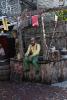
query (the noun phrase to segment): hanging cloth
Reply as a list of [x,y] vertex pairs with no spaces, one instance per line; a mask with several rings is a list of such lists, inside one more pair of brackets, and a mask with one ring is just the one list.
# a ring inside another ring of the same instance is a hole
[[34,15],[33,17],[32,15],[32,26],[34,27],[38,27],[39,26],[38,19],[38,15]]

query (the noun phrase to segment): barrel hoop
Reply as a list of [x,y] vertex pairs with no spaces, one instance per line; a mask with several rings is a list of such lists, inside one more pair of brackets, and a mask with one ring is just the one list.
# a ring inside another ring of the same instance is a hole
[[8,75],[10,72],[10,70],[0,70],[0,76],[3,75]]
[[8,65],[3,65],[5,66],[0,66],[0,70],[5,70],[8,69],[6,70],[10,69],[10,66]]
[[8,61],[0,61],[0,66],[9,65],[11,63]]
[[2,76],[0,76],[0,81],[5,81],[10,80],[10,76],[6,75]]

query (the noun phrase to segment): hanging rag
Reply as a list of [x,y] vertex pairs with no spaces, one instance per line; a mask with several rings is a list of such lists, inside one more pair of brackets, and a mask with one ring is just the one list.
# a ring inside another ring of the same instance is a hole
[[34,15],[33,17],[32,15],[32,26],[34,27],[38,27],[39,26],[38,19],[38,15]]

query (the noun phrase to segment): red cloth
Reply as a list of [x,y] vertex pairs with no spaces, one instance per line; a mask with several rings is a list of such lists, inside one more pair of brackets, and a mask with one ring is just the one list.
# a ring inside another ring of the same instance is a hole
[[38,15],[34,15],[33,17],[32,15],[32,26],[35,27],[39,26],[38,19]]
[[0,44],[2,44],[3,48],[6,49],[8,48],[8,41],[7,37],[3,36],[0,36]]

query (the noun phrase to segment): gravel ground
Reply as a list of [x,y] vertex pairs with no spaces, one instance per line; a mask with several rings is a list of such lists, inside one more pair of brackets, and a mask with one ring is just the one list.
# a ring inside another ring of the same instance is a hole
[[42,84],[36,83],[27,83],[29,82],[25,83],[26,82],[18,83],[13,82],[15,83],[5,82],[0,82],[0,100],[67,100],[67,89],[60,88],[52,86]]

